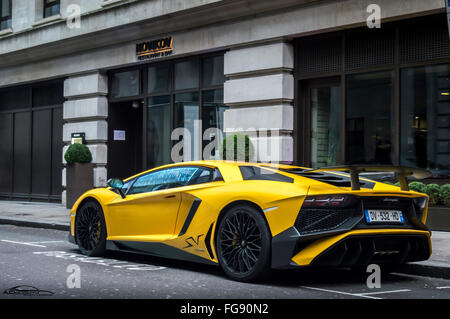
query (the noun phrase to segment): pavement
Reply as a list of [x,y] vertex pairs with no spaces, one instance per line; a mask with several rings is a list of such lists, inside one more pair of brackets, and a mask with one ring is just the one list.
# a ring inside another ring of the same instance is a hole
[[70,224],[70,210],[61,204],[53,203],[27,202],[13,201],[0,201],[0,224],[7,224],[27,227],[31,227],[48,229],[69,230]]
[[[68,231],[70,226],[70,210],[61,204],[53,203],[26,202],[10,201],[0,201],[0,224],[12,225],[37,228],[63,230]],[[399,272],[415,275],[432,277],[450,279],[450,232],[438,231],[432,231],[432,246],[433,250],[431,258],[426,261],[410,263],[403,265],[399,268]]]

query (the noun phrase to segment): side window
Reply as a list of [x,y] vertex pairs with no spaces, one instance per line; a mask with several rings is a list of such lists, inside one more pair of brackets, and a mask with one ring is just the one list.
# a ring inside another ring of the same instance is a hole
[[126,194],[131,186],[135,180],[136,179],[130,179],[132,180],[127,180],[129,181],[125,182],[122,188],[123,193]]
[[198,169],[198,170],[192,177],[189,183],[189,185],[194,185],[198,184],[207,183],[213,181],[214,174],[214,170],[209,168],[203,167],[202,167]]
[[160,190],[167,189],[189,185],[192,178],[200,169],[199,167],[193,167],[187,166],[185,167],[176,167],[165,169],[160,170],[138,177],[136,181],[133,185],[128,194],[135,194],[155,191]]

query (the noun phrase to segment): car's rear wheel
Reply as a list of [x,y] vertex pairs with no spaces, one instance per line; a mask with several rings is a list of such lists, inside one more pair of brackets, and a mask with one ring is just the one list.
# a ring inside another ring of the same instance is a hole
[[269,269],[270,264],[271,246],[271,236],[268,227],[264,218],[255,208],[245,205],[238,205],[227,211],[218,225],[216,245],[219,262],[226,275],[235,280],[248,282],[257,280],[264,276]]
[[106,225],[102,209],[99,203],[93,200],[89,200],[81,205],[77,212],[75,222],[75,239],[82,254],[89,256],[99,256],[105,253],[106,245]]

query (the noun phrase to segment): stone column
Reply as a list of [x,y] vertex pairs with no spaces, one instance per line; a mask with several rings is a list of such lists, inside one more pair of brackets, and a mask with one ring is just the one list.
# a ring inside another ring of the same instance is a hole
[[[280,41],[235,48],[229,51],[225,55],[224,67],[227,80],[224,85],[224,103],[231,107],[225,112],[224,119],[225,132],[228,134],[236,131],[251,132],[250,137],[253,143],[257,148],[258,161],[273,161],[273,157],[268,156],[267,148],[271,148],[272,143],[275,143],[279,161],[283,163],[293,163],[293,113],[294,85],[293,71],[294,65],[294,52],[292,44]],[[277,133],[267,134],[267,130],[277,129]]]
[[[108,90],[108,80],[107,76],[97,72],[95,73],[85,74],[72,77],[65,80],[64,85],[64,95],[66,99],[63,108],[63,140],[65,145],[63,149],[63,155],[71,143],[71,133],[85,133],[86,143],[92,154],[94,166],[94,187],[102,187],[106,186],[107,172],[106,168],[107,160],[107,148],[108,130],[107,126],[108,106],[107,96]],[[63,170],[62,187],[66,188],[66,169],[64,166]],[[65,189],[62,194],[63,204],[65,203]],[[63,157],[63,164],[67,165]]]

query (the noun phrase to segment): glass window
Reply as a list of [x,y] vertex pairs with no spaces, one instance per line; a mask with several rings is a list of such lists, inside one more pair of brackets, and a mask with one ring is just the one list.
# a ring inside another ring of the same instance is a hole
[[219,180],[221,176],[219,171],[217,169],[215,170],[211,168],[205,167],[199,167],[198,171],[194,174],[189,182],[189,185],[194,185],[212,182],[212,181]]
[[[203,141],[203,147],[205,150],[205,146],[213,141],[217,138],[217,130],[207,130],[211,128],[217,128],[222,134],[224,130],[223,123],[224,113],[229,107],[223,104],[223,89],[216,89],[214,90],[203,91],[203,95],[202,100],[203,103],[202,108],[202,121],[203,137],[207,139]],[[211,151],[215,153],[207,154],[208,158],[203,159],[213,159],[217,158],[218,154],[218,148],[216,148]],[[206,129],[209,133],[209,136],[204,136]]]
[[125,181],[121,189],[124,194],[127,194],[128,191],[131,186],[135,180],[135,178],[134,178],[130,180],[129,179],[126,183]]
[[140,91],[140,81],[139,70],[130,71],[115,73],[112,78],[111,93],[113,98],[126,97],[139,95]]
[[176,167],[159,170],[142,176],[138,177],[136,181],[133,185],[128,194],[136,194],[141,193],[150,192],[178,187],[187,186],[190,182],[193,177],[198,175],[195,174],[202,171],[197,167],[185,166],[187,167]]
[[[199,132],[195,126],[200,124],[196,122],[199,120],[199,96],[198,92],[191,92],[185,93],[175,94],[175,107],[174,111],[175,121],[175,128],[184,128],[189,131],[191,137],[191,141],[184,141],[183,154],[183,161],[198,160],[200,153],[199,155],[200,150],[195,150],[195,133]],[[190,154],[186,154],[186,150],[190,150]]]
[[401,70],[401,108],[400,112],[401,130],[400,160],[402,165],[419,167],[438,170],[450,171],[450,65],[439,65],[405,69]]
[[44,18],[50,17],[55,15],[60,14],[60,0],[44,0]]
[[205,87],[218,85],[222,85],[224,82],[224,56],[217,56],[215,57],[211,57],[203,59],[203,86]]
[[179,62],[175,64],[175,90],[179,90],[190,89],[199,87],[199,72],[198,59],[193,59],[183,62]]
[[154,167],[169,163],[171,162],[170,153],[171,116],[170,113],[170,98],[169,94],[164,96],[148,97],[147,120],[147,167]]
[[337,164],[337,157],[340,151],[341,103],[341,88],[337,85],[331,85],[329,86],[310,88],[311,120],[311,165],[315,168],[327,166],[332,166]]
[[0,30],[11,28],[12,24],[12,0],[0,0],[1,1],[0,6]]
[[380,72],[351,75],[347,76],[347,97],[346,120],[346,163],[353,163],[382,164],[392,164],[394,158],[392,141],[394,136],[393,131],[394,127],[393,104],[394,100],[393,87],[393,72],[387,71],[385,72]]
[[170,89],[170,68],[168,64],[163,66],[150,67],[148,70],[148,93],[168,92]]

